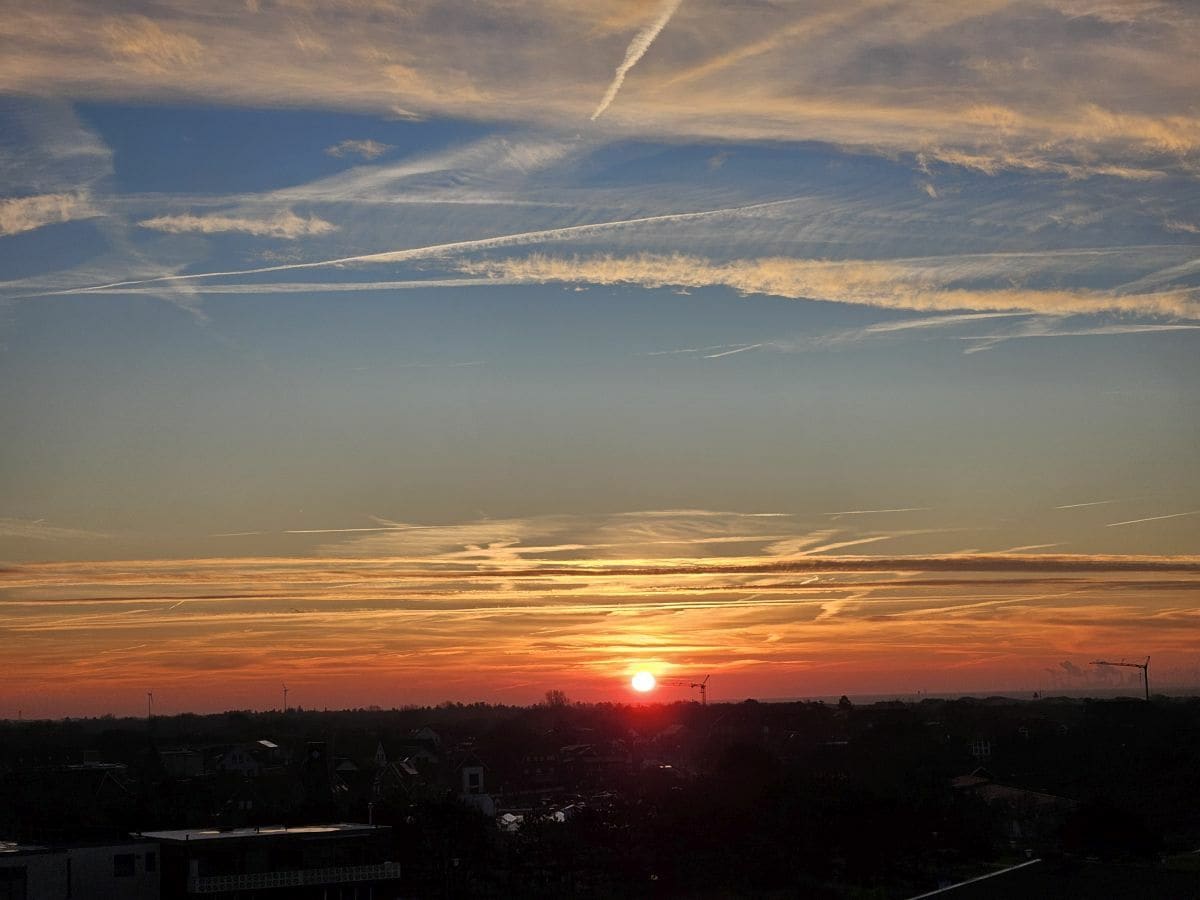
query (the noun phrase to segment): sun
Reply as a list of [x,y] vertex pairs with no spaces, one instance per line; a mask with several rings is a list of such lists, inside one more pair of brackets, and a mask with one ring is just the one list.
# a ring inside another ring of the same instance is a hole
[[656,685],[656,678],[652,673],[643,670],[636,673],[632,679],[632,687],[639,692],[648,692],[654,689]]

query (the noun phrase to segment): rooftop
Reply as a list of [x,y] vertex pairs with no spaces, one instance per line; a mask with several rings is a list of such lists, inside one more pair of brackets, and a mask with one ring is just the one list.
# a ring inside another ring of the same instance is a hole
[[369,833],[379,831],[381,827],[358,823],[336,823],[288,827],[284,826],[268,826],[224,829],[212,828],[174,830],[143,832],[139,836],[148,839],[169,842],[183,842],[205,840],[221,840],[251,838],[278,837],[288,835],[327,835]]

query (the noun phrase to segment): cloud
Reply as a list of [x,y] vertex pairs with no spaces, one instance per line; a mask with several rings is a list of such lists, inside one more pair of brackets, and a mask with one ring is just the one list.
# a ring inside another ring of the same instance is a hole
[[[0,571],[0,614],[22,655],[0,689],[3,702],[24,698],[99,711],[152,683],[156,700],[196,709],[227,708],[240,691],[275,695],[279,679],[331,706],[479,698],[502,678],[534,682],[528,699],[537,699],[545,683],[566,684],[573,696],[590,699],[620,698],[628,671],[648,667],[662,674],[711,671],[710,696],[769,696],[801,677],[811,693],[882,690],[916,673],[927,689],[966,691],[1025,686],[1052,668],[1065,680],[1085,671],[1068,661],[1084,652],[1130,643],[1153,655],[1164,680],[1184,663],[1193,665],[1197,610],[1186,602],[1200,577],[1197,558],[1031,556],[810,558],[748,571],[744,560],[709,556],[650,566],[629,558],[580,557],[570,565],[550,559],[508,570],[462,558],[431,569],[412,557],[220,558],[31,564]],[[702,519],[734,532],[754,517],[699,511],[665,511],[626,517],[639,529],[660,518],[670,527],[655,537],[681,537]],[[520,541],[536,534],[505,519],[492,531]],[[223,674],[190,689],[198,671]],[[454,540],[480,540],[476,522]]]
[[200,62],[203,50],[201,43],[189,35],[167,29],[143,14],[109,18],[100,25],[100,33],[104,45],[119,63],[127,65],[139,73],[161,75],[173,70],[191,68]]
[[108,539],[109,535],[95,531],[51,525],[43,519],[32,520],[26,519],[0,517],[0,539],[44,541],[86,541]]
[[524,257],[462,262],[458,269],[469,274],[531,283],[578,282],[607,285],[635,284],[650,288],[680,286],[692,288],[722,286],[744,293],[838,302],[892,309],[935,311],[970,310],[1064,315],[1115,311],[1187,317],[1200,317],[1194,289],[1138,294],[1121,294],[1084,288],[1071,289],[974,286],[964,274],[932,260],[848,260],[836,261],[778,258],[736,259],[724,263],[688,255],[641,254],[630,256],[551,257],[540,253]]
[[358,140],[347,139],[325,149],[326,154],[337,158],[341,158],[350,155],[357,155],[367,160],[373,160],[383,155],[394,147],[371,139]]
[[656,19],[639,32],[630,43],[626,50],[624,58],[617,68],[613,78],[596,108],[590,117],[594,121],[599,118],[615,99],[628,73],[642,57],[679,7],[682,0],[666,0]]
[[0,237],[33,230],[49,225],[102,215],[85,193],[54,193],[23,197],[0,199]]
[[[0,89],[11,94],[128,100],[183,98],[264,106],[293,104],[300,83],[308,106],[392,114],[516,122],[552,127],[594,116],[611,132],[682,138],[818,141],[892,154],[924,153],[927,159],[988,172],[1020,169],[1069,177],[1155,178],[1162,172],[1186,172],[1200,141],[1200,120],[1191,101],[1199,89],[1188,39],[1200,25],[1200,10],[1190,3],[1107,5],[1104,10],[1052,0],[942,4],[921,0],[762,4],[754,13],[713,0],[689,0],[689,16],[671,24],[679,39],[655,44],[654,66],[632,96],[622,97],[620,116],[602,115],[679,4],[668,0],[648,25],[645,5],[612,0],[588,3],[542,0],[517,5],[491,0],[472,4],[470,20],[442,14],[436,5],[402,7],[391,2],[246,6],[217,17],[181,0],[153,5],[115,0],[100,23],[85,3],[32,4],[6,15]],[[596,48],[624,53],[614,74]],[[604,79],[609,84],[598,106],[595,92]]]
[[1187,221],[1173,220],[1167,220],[1162,224],[1166,231],[1175,233],[1196,234],[1200,234],[1200,226]]
[[[105,289],[243,275],[271,273],[319,268],[343,267],[353,264],[386,264],[450,256],[471,251],[572,239],[636,225],[648,225],[683,222],[744,214],[792,202],[786,199],[740,206],[681,213],[662,214],[505,234],[482,238],[452,241],[436,244],[300,263],[290,263],[246,269],[175,274],[152,278],[123,281],[71,289],[59,293],[79,293],[94,289]],[[193,225],[211,219],[221,222],[251,222],[258,221],[216,216],[210,217],[183,216],[160,218],[169,226],[181,219],[191,231]],[[305,220],[294,217],[302,224]]]
[[287,209],[268,218],[256,218],[221,215],[198,216],[189,214],[161,216],[140,221],[138,226],[170,233],[199,233],[206,234],[236,232],[265,237],[276,237],[292,240],[304,237],[326,234],[336,230],[336,226],[314,215],[302,217]]

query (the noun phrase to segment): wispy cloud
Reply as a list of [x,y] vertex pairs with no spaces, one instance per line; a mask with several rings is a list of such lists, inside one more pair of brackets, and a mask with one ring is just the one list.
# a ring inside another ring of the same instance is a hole
[[92,218],[101,214],[87,195],[76,193],[57,193],[0,199],[0,237],[33,230],[49,225],[80,219]]
[[287,210],[266,218],[258,218],[222,215],[206,215],[200,216],[189,214],[159,216],[138,222],[141,227],[172,233],[196,233],[209,234],[235,232],[264,237],[275,237],[293,240],[303,237],[326,234],[336,230],[336,226],[314,215],[304,217]]
[[852,260],[836,261],[783,258],[738,259],[724,262],[684,255],[662,255],[557,257],[533,253],[525,257],[463,262],[459,268],[466,273],[534,283],[583,282],[598,284],[636,284],[650,288],[672,286],[699,287],[725,286],[745,294],[767,294],[781,297],[842,302],[884,308],[930,311],[972,310],[1063,315],[1115,311],[1200,318],[1195,288],[1142,294],[1122,294],[1085,288],[1015,288],[979,284],[952,266],[932,260]]
[[[130,280],[73,289],[58,293],[80,293],[92,289],[105,289],[224,277],[272,273],[310,269],[342,267],[355,264],[365,265],[394,263],[458,255],[466,252],[563,240],[635,226],[685,222],[710,218],[741,215],[778,205],[790,203],[790,198],[738,206],[687,212],[661,214],[505,234],[488,237],[445,242],[431,245],[306,262],[288,263],[244,269],[166,275],[155,278]],[[188,227],[205,217],[183,217]],[[171,217],[163,217],[169,225]]]
[[108,539],[111,535],[95,531],[54,525],[43,519],[36,520],[0,517],[0,539],[30,540],[37,541],[87,541]]
[[100,32],[103,44],[121,64],[141,73],[159,75],[188,69],[200,63],[203,53],[203,46],[197,39],[179,30],[166,28],[145,15],[111,16],[102,22]]
[[615,99],[628,73],[642,57],[679,7],[682,0],[666,0],[657,17],[634,37],[627,48],[622,62],[618,65],[613,78],[596,108],[590,116],[593,121],[600,117]]
[[[0,687],[5,702],[28,696],[102,706],[134,685],[155,684],[156,698],[185,693],[196,671],[220,672],[219,689],[189,698],[193,709],[228,706],[230,690],[275,690],[280,676],[332,706],[379,702],[375,693],[408,703],[477,698],[497,676],[531,682],[531,700],[549,683],[562,684],[576,697],[603,699],[622,696],[628,669],[650,666],[660,673],[711,671],[713,690],[768,695],[781,676],[803,678],[813,694],[894,684],[897,672],[919,672],[926,687],[964,690],[1021,686],[1085,646],[1102,647],[1135,640],[1167,670],[1193,657],[1197,610],[1180,599],[1195,591],[1200,568],[1197,558],[1133,558],[1041,555],[960,557],[810,557],[781,561],[704,557],[647,564],[633,557],[585,558],[506,570],[462,558],[456,566],[430,570],[393,555],[380,557],[153,560],[25,565],[0,571],[5,629],[19,641],[22,661]],[[821,666],[811,663],[820,646]]]
[[1193,234],[1200,234],[1200,226],[1187,221],[1173,220],[1168,220],[1163,223],[1165,230],[1176,233]]
[[[990,172],[1016,168],[1073,177],[1150,177],[1165,169],[1180,170],[1200,142],[1200,125],[1189,100],[1196,94],[1196,75],[1177,61],[1187,58],[1199,14],[1187,3],[1138,4],[1120,18],[1054,0],[1024,4],[996,1],[933,7],[919,0],[766,5],[748,17],[742,9],[706,0],[693,0],[697,9],[678,26],[685,39],[658,47],[646,89],[623,101],[619,126],[657,135],[819,141],[894,152],[924,153],[928,160]],[[587,4],[540,0],[518,7],[490,0],[472,6],[489,28],[466,28],[431,8],[405,8],[403,30],[380,29],[378,4],[240,7],[217,19],[181,2],[148,7],[122,0],[107,5],[104,18],[72,4],[36,5],[8,16],[6,64],[0,70],[0,87],[9,93],[120,98],[186,97],[263,106],[293,102],[298,83],[310,105],[402,116],[435,115],[554,124],[602,114],[679,4],[668,1],[646,25],[644,5],[605,0]],[[595,98],[602,62],[596,58],[596,44],[614,45],[637,28],[599,106]],[[1071,91],[1047,90],[1047,84],[1071,84]],[[512,49],[502,55],[487,50],[496,44]],[[513,66],[513,57],[536,63]]]
[[394,147],[372,139],[347,139],[326,148],[325,153],[336,158],[340,158],[351,155],[356,155],[367,160],[373,160],[383,155]]

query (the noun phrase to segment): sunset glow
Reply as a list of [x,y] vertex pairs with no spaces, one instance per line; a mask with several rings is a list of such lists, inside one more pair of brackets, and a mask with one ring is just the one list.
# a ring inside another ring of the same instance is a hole
[[674,673],[712,674],[714,696],[725,699],[1123,689],[1138,673],[1088,661],[1152,656],[1157,689],[1200,685],[1200,106],[1200,3],[827,1],[796,3],[663,2],[236,3],[218,15],[197,1],[24,2],[5,20],[0,111],[0,718],[143,713],[149,690],[159,711],[277,708],[281,682],[303,708],[540,702],[552,690],[579,701],[627,703],[667,680],[641,703],[684,699]]
[[652,673],[643,670],[635,674],[632,679],[632,686],[636,691],[644,693],[653,690],[657,682],[655,677]]

